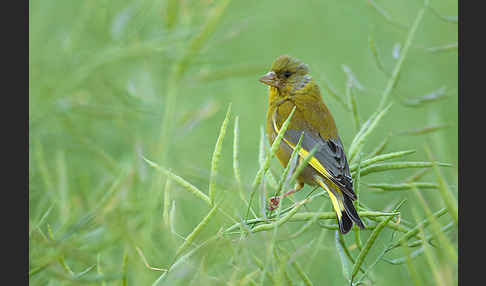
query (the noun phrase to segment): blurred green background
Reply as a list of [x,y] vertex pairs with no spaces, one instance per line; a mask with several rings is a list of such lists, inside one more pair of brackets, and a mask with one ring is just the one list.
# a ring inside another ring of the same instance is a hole
[[[141,155],[168,168],[203,191],[207,193],[213,150],[228,106],[232,104],[231,116],[222,149],[216,187],[226,194],[224,210],[238,221],[245,216],[246,207],[239,199],[233,172],[233,129],[235,116],[239,116],[239,162],[244,190],[248,194],[259,165],[259,143],[266,112],[267,88],[258,81],[278,55],[289,54],[308,64],[336,121],[346,149],[356,133],[351,114],[324,87],[329,86],[345,101],[346,74],[343,65],[349,68],[360,85],[355,91],[360,118],[363,123],[376,109],[411,26],[424,3],[420,1],[134,1],[47,1],[29,1],[29,272],[31,285],[150,285],[163,273],[146,267],[137,247],[152,267],[166,268],[174,261],[175,250],[208,212],[209,207],[175,183],[171,183],[172,227],[180,236],[173,234],[162,220],[165,180],[142,159]],[[440,169],[450,190],[457,196],[458,130],[458,108],[457,1],[432,0],[419,25],[401,70],[399,80],[390,98],[391,109],[365,145],[364,156],[390,136],[384,152],[415,149],[415,153],[407,156],[406,161],[431,161],[423,147],[428,146],[434,159],[454,166]],[[257,285],[272,285],[271,280],[259,272],[246,277],[259,268],[251,257],[255,256],[265,263],[264,270],[275,275],[279,272],[268,246],[273,237],[270,231],[247,236],[220,239],[195,253],[167,275],[158,285]],[[336,247],[334,231],[325,229],[316,223],[296,239],[288,239],[288,235],[301,227],[303,223],[289,223],[277,233],[283,240],[279,243],[304,270],[314,285],[343,285],[347,283]],[[413,222],[425,215],[417,196],[411,191],[376,193],[366,188],[366,183],[399,183],[417,171],[406,169],[370,175],[362,179],[361,200],[374,210],[383,211],[403,198],[408,200],[401,210],[403,219]],[[457,285],[457,262],[443,258],[439,247],[432,249],[436,256],[419,255],[411,261],[422,285]],[[411,285],[410,265],[393,265],[381,260],[371,269],[374,285]],[[193,247],[200,245],[220,229],[234,223],[219,213],[195,240]],[[365,268],[371,265],[393,233],[387,228],[365,261]],[[444,207],[437,190],[424,190],[422,194],[433,212]],[[308,211],[332,210],[328,199],[321,197],[308,206]],[[304,285],[298,274],[288,265],[288,276],[294,285]],[[444,128],[424,134],[411,134],[405,132],[439,126]],[[270,171],[277,177],[283,168],[273,159]],[[429,171],[420,181],[436,182],[435,172]],[[371,38],[384,70],[379,65],[370,48]],[[307,187],[293,199],[302,200],[311,190]],[[428,96],[433,99],[416,105],[406,104]],[[447,236],[457,246],[457,228]],[[438,281],[431,268],[439,271],[445,281]],[[355,241],[351,234],[344,237],[350,246]],[[355,247],[350,253],[355,257],[360,253]],[[363,231],[364,242],[371,231]],[[451,217],[441,217],[445,225]],[[388,258],[401,256],[399,251]]]

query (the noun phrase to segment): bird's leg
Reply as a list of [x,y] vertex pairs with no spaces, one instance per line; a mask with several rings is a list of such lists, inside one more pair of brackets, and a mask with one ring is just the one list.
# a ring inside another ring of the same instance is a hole
[[296,184],[293,189],[292,189],[280,196],[271,197],[270,200],[268,208],[271,212],[272,211],[278,207],[279,203],[282,198],[290,195],[296,192],[301,190],[304,186],[304,183],[297,182]]

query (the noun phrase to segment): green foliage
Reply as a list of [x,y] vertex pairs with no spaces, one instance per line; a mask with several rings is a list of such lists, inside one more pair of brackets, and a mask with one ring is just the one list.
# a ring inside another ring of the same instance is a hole
[[[29,283],[35,285],[411,285],[457,285],[457,180],[457,2],[362,1],[198,1],[68,1],[29,1]],[[288,191],[306,161],[294,152],[292,163],[284,170],[273,156],[281,136],[271,147],[260,128],[265,122],[267,89],[256,79],[267,71],[272,61],[281,54],[289,54],[307,62],[336,121],[347,154],[358,198],[357,209],[365,224],[365,229],[355,228],[344,237],[337,232],[336,217],[326,193],[308,186],[282,201],[275,212],[265,210],[269,197]]]

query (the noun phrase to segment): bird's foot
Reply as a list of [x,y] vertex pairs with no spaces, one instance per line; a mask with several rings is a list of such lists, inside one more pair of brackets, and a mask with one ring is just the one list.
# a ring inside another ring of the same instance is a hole
[[278,206],[281,199],[282,198],[290,195],[300,190],[304,187],[304,184],[302,183],[297,183],[294,189],[292,189],[280,196],[275,196],[270,198],[269,203],[268,210],[272,211],[276,209]]
[[279,196],[273,196],[275,197],[271,197],[269,200],[268,210],[272,211],[276,209],[278,207],[281,197]]

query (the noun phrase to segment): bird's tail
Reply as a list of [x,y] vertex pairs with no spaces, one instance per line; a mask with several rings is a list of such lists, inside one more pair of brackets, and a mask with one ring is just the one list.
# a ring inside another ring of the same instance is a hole
[[351,198],[344,194],[338,189],[332,191],[320,178],[316,180],[322,188],[327,191],[329,195],[334,209],[336,213],[339,227],[341,233],[345,234],[351,230],[354,221],[360,228],[364,228],[364,225],[359,216],[352,202]]

